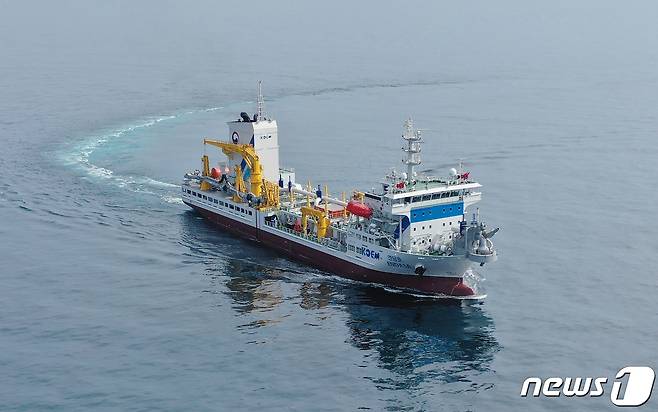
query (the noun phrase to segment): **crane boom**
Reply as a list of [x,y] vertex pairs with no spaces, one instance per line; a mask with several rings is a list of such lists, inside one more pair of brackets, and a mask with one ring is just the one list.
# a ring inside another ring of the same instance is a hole
[[231,156],[235,154],[241,155],[251,170],[250,182],[251,186],[251,192],[257,197],[261,196],[263,182],[262,173],[263,173],[259,158],[253,147],[247,144],[238,144],[208,139],[204,139],[204,144],[206,144],[220,148],[227,156]]

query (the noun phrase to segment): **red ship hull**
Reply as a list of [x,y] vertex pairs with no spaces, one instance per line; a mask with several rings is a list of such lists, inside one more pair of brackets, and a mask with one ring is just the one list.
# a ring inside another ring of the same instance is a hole
[[233,219],[228,218],[191,204],[184,202],[209,221],[226,230],[236,235],[250,240],[259,242],[274,250],[281,252],[295,260],[334,274],[340,277],[371,284],[375,284],[415,291],[424,294],[464,297],[473,296],[474,292],[469,286],[464,283],[462,278],[456,277],[414,276],[387,273],[366,268],[287,239],[261,230]]

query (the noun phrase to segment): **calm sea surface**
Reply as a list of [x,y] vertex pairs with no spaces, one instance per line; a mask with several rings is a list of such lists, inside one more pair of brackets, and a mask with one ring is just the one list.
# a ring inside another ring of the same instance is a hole
[[[521,384],[527,376],[609,376],[625,365],[658,367],[658,218],[658,8],[655,2],[432,2],[408,4],[329,2],[314,5],[290,2],[226,4],[219,2],[0,2],[0,410],[51,411],[375,410],[418,411],[602,410],[613,407],[608,398],[519,398]],[[502,228],[495,238],[500,260],[477,270],[488,299],[471,304],[426,300],[339,280],[214,229],[181,203],[177,186],[184,172],[200,167],[203,136],[226,138],[226,124],[242,111],[254,112],[256,80],[264,80],[267,113],[278,120],[282,164],[295,168],[299,179],[328,185],[332,193],[372,187],[392,166],[400,167],[402,121],[411,114],[425,133],[422,170],[441,175],[461,159],[485,190],[480,212],[490,226]],[[644,407],[655,410],[657,398]]]

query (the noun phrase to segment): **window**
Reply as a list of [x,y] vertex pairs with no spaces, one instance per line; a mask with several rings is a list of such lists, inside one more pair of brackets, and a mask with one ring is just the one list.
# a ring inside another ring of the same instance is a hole
[[188,192],[186,193],[191,194],[191,191],[189,190],[186,191]]
[[429,225],[430,230],[432,227],[432,225]]
[[444,221],[443,225],[445,228],[446,225]]
[[207,196],[205,195],[203,195],[203,199],[206,200],[207,200]]
[[449,225],[452,225],[452,222],[449,222]]
[[235,209],[235,207],[231,204],[229,204],[229,208],[231,209]]
[[427,194],[428,195],[423,195],[422,198],[423,201],[426,201],[431,200],[431,195]]
[[431,198],[433,200],[438,199],[442,196],[441,195],[440,193],[436,193],[432,195]]
[[422,226],[422,230],[425,230],[425,226]]
[[250,211],[247,213],[251,216],[252,215],[252,211]]
[[441,198],[445,198],[449,196],[449,193],[448,192],[444,192],[442,193],[441,194]]
[[218,204],[218,200],[216,199],[214,199],[214,203],[217,204]]
[[414,202],[420,202],[421,200],[421,196],[414,196],[412,200]]
[[416,231],[417,228],[415,227],[414,226],[413,231]]

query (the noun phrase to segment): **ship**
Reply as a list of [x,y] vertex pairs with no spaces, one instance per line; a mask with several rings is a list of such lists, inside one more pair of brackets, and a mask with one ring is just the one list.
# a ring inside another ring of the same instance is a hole
[[[186,173],[181,186],[183,202],[222,230],[252,241],[301,262],[342,278],[412,294],[461,299],[479,299],[485,296],[473,279],[473,265],[482,266],[497,260],[497,253],[491,240],[500,228],[489,230],[480,218],[478,209],[468,215],[470,209],[482,199],[481,187],[461,165],[449,170],[446,177],[436,177],[417,173],[416,167],[421,164],[422,132],[416,129],[411,117],[403,123],[403,172],[392,169],[373,190],[357,191],[332,198],[326,186],[298,183],[294,169],[280,167],[277,121],[265,115],[261,85],[259,81],[256,113],[251,116],[245,112],[240,113],[240,117],[227,123],[229,140],[203,139],[202,169]],[[222,158],[213,168],[206,147],[219,149]]]

